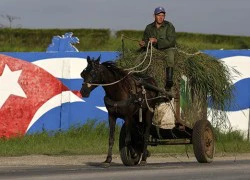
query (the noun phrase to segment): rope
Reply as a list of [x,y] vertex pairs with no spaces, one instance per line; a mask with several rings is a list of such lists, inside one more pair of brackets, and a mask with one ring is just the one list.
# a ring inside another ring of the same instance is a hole
[[123,54],[122,55],[124,60],[125,56],[125,52],[124,43],[124,39],[122,39],[122,48]]
[[142,94],[144,94],[146,104],[149,110],[153,113],[154,111],[154,109],[149,106],[148,101],[146,94],[146,90],[145,90],[144,86],[142,86],[143,92],[142,90]]
[[[136,73],[141,72],[142,72],[146,70],[150,65],[152,60],[152,42],[148,42],[147,51],[144,59],[143,62],[143,64],[148,54],[149,45],[151,49],[150,60],[149,64],[142,70],[134,71],[132,70],[128,72],[128,74],[127,74],[122,78],[114,82],[110,83],[101,84],[95,83],[86,83],[88,87],[91,87],[92,85],[97,86],[108,86],[113,85],[120,82],[121,81],[126,78],[129,74],[133,73],[138,72]],[[129,69],[134,69],[142,64],[141,62],[140,64],[132,68]],[[125,70],[127,70],[126,68]]]
[[123,33],[121,36],[122,41],[124,38],[137,42],[140,42],[140,40],[132,38],[129,37],[124,35]]
[[150,45],[151,45],[151,58],[152,56],[152,43],[148,42],[146,53],[144,58],[143,61],[134,67],[126,69],[124,70],[132,70],[142,65],[146,59],[146,58],[148,54],[148,50]]
[[[131,70],[135,69],[140,66],[144,63],[148,54],[149,45],[150,46],[152,50],[152,43],[149,41],[147,45],[147,48],[145,56],[142,62],[135,66],[135,67],[124,69],[127,70]],[[131,38],[129,37],[124,35],[123,33],[121,36],[122,42],[123,56],[124,59],[124,38],[134,41],[139,42],[141,41],[133,38]],[[151,58],[152,56],[152,51],[151,53]],[[141,72],[143,71],[139,71],[137,72]]]
[[175,119],[178,120],[175,110],[171,101],[170,100],[170,105],[171,109],[174,114]]
[[192,54],[193,53],[188,53],[177,48],[175,48],[173,49],[177,49],[177,51],[189,56],[193,56],[198,55],[203,53],[204,52],[198,51],[196,52]]
[[[142,70],[132,71],[134,72],[138,72],[136,73],[141,72],[142,72],[146,70],[147,70],[150,65],[152,61],[153,50],[152,45],[153,47],[152,42],[149,41],[148,43],[147,50],[144,60],[143,61],[142,60],[143,64],[148,55],[148,49],[150,45],[150,56],[148,65],[143,69]],[[141,62],[140,64],[138,65],[142,64]]]
[[108,86],[113,85],[117,83],[118,83],[124,79],[130,74],[133,72],[132,71],[128,72],[128,74],[125,74],[127,75],[122,78],[114,82],[110,83],[101,84],[95,83],[86,83],[88,87],[91,87],[92,85],[97,86],[101,85],[102,86]]

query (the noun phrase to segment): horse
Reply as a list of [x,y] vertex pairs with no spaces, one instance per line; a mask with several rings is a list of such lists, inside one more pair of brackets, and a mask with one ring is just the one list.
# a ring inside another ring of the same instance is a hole
[[158,95],[158,92],[154,90],[149,90],[144,88],[141,82],[146,82],[149,84],[156,85],[154,79],[150,77],[143,77],[142,75],[130,73],[125,70],[116,66],[114,62],[109,61],[100,63],[100,56],[96,59],[91,59],[88,55],[87,60],[88,63],[86,68],[80,74],[83,79],[83,83],[80,92],[83,98],[85,97],[89,97],[91,92],[98,86],[102,86],[105,92],[104,102],[108,112],[109,128],[109,146],[107,155],[106,159],[103,163],[108,166],[109,166],[112,160],[112,150],[114,143],[114,134],[116,123],[116,119],[119,118],[123,119],[126,127],[125,144],[130,149],[132,157],[135,158],[138,156],[137,151],[135,151],[131,145],[131,139],[136,138],[130,135],[134,125],[139,123],[143,125],[143,133],[142,137],[143,141],[141,150],[142,156],[140,163],[140,165],[146,165],[146,161],[149,154],[147,147],[149,138],[153,115],[152,107],[154,107],[155,103],[152,99]]

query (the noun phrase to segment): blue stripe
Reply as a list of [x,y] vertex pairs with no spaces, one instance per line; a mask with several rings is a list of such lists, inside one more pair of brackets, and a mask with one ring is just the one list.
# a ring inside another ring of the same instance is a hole
[[81,88],[83,81],[83,79],[65,79],[59,78],[60,81],[67,87],[72,91],[74,90],[78,90],[78,92]]
[[203,52],[214,57],[219,59],[228,57],[239,56],[250,56],[250,50],[203,50],[205,51],[201,51]]

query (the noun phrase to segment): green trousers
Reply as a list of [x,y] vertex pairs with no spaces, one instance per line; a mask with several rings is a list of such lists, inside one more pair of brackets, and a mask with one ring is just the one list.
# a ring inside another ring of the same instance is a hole
[[148,70],[147,74],[155,79],[158,87],[161,88],[165,88],[166,78],[166,67],[174,67],[174,60],[175,50],[172,48],[168,49],[162,50],[154,50],[151,64]]

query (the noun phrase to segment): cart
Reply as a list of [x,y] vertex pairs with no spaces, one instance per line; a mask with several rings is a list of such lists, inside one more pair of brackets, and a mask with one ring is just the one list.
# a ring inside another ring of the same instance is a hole
[[[210,163],[213,161],[215,150],[215,137],[213,131],[212,125],[207,119],[207,105],[203,105],[201,112],[200,111],[201,116],[191,125],[181,119],[180,110],[180,92],[178,87],[178,91],[176,93],[174,101],[175,109],[175,124],[173,128],[168,129],[164,129],[152,124],[150,134],[148,145],[154,146],[163,145],[185,145],[192,144],[195,157],[199,163]],[[131,144],[132,148],[136,151],[137,155],[136,157],[132,157],[129,148],[125,144],[126,132],[126,128],[124,124],[122,127],[120,133],[119,144],[120,156],[122,161],[124,165],[129,166],[137,165],[140,161],[142,155],[143,139],[143,128],[139,122],[135,121],[137,123],[132,126],[133,128],[131,134]]]

